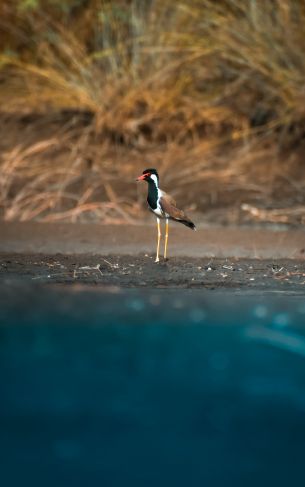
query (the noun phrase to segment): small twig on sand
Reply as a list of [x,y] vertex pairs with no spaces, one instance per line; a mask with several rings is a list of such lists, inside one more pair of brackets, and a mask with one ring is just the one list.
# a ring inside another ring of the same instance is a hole
[[111,268],[116,269],[120,266],[117,264],[113,264],[106,259],[101,257],[100,257],[104,262],[108,264]]
[[[95,265],[97,266],[85,266],[79,267],[79,270],[96,270],[102,275],[103,275],[101,270],[100,268],[100,264]],[[74,271],[74,273],[76,272],[78,271]]]

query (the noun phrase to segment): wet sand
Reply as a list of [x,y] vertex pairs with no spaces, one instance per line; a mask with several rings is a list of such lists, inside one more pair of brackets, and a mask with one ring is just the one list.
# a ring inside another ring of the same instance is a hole
[[[24,222],[0,222],[0,252],[55,254],[59,253],[68,254],[128,255],[133,256],[148,253],[152,255],[156,248],[156,227],[153,219],[151,224],[130,225],[126,224],[119,225],[50,223]],[[199,221],[198,230],[194,232],[182,225],[171,222],[169,236],[169,257],[190,257],[199,258],[206,257],[225,258],[296,259],[304,260],[305,244],[305,233],[302,227],[285,229],[280,227],[266,228],[261,227],[207,226]]]

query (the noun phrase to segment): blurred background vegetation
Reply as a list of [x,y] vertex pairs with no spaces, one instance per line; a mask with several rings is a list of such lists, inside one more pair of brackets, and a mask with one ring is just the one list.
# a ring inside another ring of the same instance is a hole
[[211,220],[235,223],[249,217],[284,222],[303,222],[305,195],[305,83],[305,0],[6,0],[2,0],[0,7],[0,123],[2,136],[0,143],[0,209],[3,218],[25,220],[36,218],[44,221],[88,219],[109,222],[136,221],[144,198],[144,192],[135,189],[134,178],[147,166],[158,167],[164,184],[191,211],[210,211]]

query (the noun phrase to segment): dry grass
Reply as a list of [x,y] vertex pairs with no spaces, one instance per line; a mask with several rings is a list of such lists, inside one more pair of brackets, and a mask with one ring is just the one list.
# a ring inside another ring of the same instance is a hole
[[[305,0],[274,0],[267,2],[256,0],[212,0],[132,2],[92,0],[86,5],[60,2],[40,2],[40,7],[33,2],[3,1],[0,36],[5,47],[0,55],[1,92],[6,112],[60,112],[68,108],[75,111],[70,124],[51,136],[37,136],[36,140],[15,144],[1,153],[0,202],[5,219],[80,219],[89,215],[104,221],[134,220],[142,199],[121,197],[122,191],[117,191],[115,181],[118,176],[132,179],[141,166],[156,165],[164,176],[165,185],[173,183],[177,193],[194,192],[194,183],[205,186],[208,197],[198,190],[197,206],[201,210],[224,186],[228,192],[237,190],[270,200],[281,179],[289,187],[296,186],[300,204],[304,184],[296,179],[295,169],[303,153],[305,110],[305,38],[302,33],[305,20]],[[90,113],[90,123],[75,128],[72,122],[76,111]],[[67,6],[64,15],[58,5]]]
[[[19,220],[24,221],[36,218],[42,221],[52,221],[67,220],[71,221],[84,220],[89,217],[109,223],[124,221],[134,222],[132,217],[135,207],[135,202],[128,199],[125,194],[120,198],[112,187],[112,182],[116,175],[113,171],[109,171],[101,178],[101,168],[96,166],[93,161],[95,154],[88,154],[87,149],[91,126],[88,130],[76,131],[76,135],[71,128],[65,133],[57,133],[52,138],[31,144],[26,147],[19,145],[10,150],[3,152],[0,177],[0,201],[3,208],[3,215],[5,220]],[[106,159],[105,168],[109,163],[106,147],[103,147],[103,151],[99,156]]]

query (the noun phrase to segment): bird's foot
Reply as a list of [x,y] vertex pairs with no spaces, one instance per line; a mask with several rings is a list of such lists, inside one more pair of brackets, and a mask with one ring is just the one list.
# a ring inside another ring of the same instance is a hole
[[156,257],[155,262],[155,263],[159,262],[159,257]]

